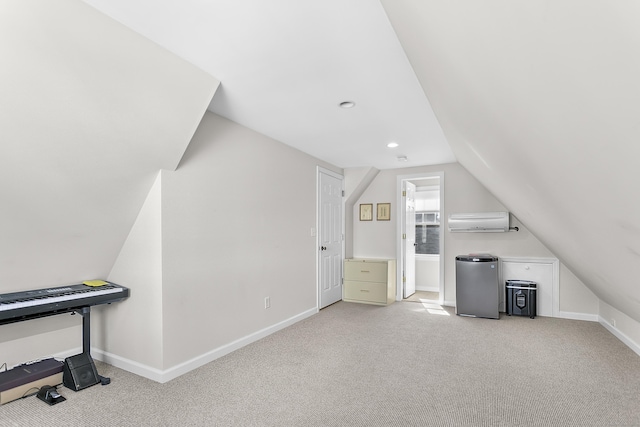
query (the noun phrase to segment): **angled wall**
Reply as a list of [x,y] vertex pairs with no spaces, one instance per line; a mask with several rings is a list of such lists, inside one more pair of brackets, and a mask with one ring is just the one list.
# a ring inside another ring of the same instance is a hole
[[[2,131],[0,183],[0,293],[64,285],[91,279],[107,277],[160,170],[176,168],[218,85],[217,80],[78,0],[64,0],[53,2],[8,0],[0,5],[0,127]],[[0,354],[5,354],[12,337],[22,341],[21,350],[6,362],[10,365],[66,350],[70,342],[81,343],[77,319],[69,320],[69,316],[54,316],[43,322],[37,321],[2,326]],[[50,330],[70,329],[63,339],[48,340]],[[56,341],[42,349],[40,342]]]
[[345,189],[345,258],[353,258],[353,245],[354,241],[353,236],[353,210],[353,206],[373,180],[380,170],[372,168],[353,168],[345,169],[344,173]]
[[[125,301],[105,307],[98,307],[93,311],[100,314],[92,324],[92,334],[93,346],[103,353],[100,359],[113,363],[129,361],[158,370],[162,369],[163,320],[162,255],[162,184],[161,173],[158,173],[156,180],[145,201],[109,275],[108,280],[130,288],[130,297]],[[128,369],[136,373],[136,365],[132,364]]]

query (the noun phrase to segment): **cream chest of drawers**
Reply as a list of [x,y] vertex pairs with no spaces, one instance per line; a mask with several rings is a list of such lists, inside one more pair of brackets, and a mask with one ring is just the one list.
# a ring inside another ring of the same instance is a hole
[[396,295],[396,260],[382,259],[345,259],[344,268],[344,276],[343,301],[383,305],[387,305],[395,301]]

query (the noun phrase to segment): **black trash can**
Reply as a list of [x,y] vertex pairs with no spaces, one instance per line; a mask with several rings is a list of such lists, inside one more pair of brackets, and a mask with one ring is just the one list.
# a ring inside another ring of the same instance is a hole
[[537,286],[536,282],[521,280],[506,280],[506,311],[508,315],[513,315],[528,316],[533,319],[536,315],[536,290]]

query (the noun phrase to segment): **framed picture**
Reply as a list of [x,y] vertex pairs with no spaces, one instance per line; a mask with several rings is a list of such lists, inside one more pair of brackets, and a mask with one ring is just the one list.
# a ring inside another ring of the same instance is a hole
[[360,204],[360,212],[359,210],[360,217],[360,221],[372,221],[373,219],[373,204]]
[[377,206],[377,220],[380,221],[389,221],[390,219],[390,203],[378,203]]

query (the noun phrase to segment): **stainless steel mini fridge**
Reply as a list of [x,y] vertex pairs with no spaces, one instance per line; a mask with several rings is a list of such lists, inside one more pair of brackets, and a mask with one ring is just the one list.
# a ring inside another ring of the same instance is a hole
[[456,315],[489,318],[499,319],[499,301],[498,258],[492,255],[483,254],[481,255],[461,255],[456,257]]

